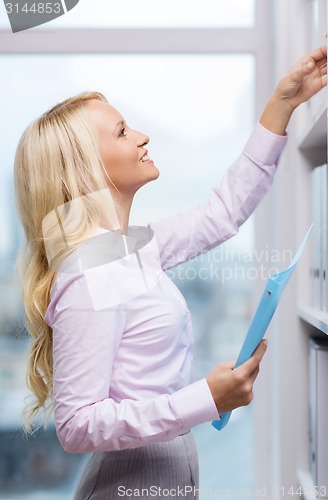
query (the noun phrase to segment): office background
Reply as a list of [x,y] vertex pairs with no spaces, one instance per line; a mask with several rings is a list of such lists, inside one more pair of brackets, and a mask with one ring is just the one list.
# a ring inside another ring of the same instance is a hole
[[[100,90],[133,127],[150,136],[149,152],[161,171],[160,179],[142,189],[136,196],[131,224],[142,224],[184,210],[204,200],[241,150],[275,84],[294,62],[311,48],[325,43],[326,23],[325,1],[319,0],[222,0],[159,2],[147,0],[117,4],[103,0],[81,1],[74,9],[58,20],[14,35],[10,31],[3,4],[0,5],[1,129],[0,140],[2,181],[0,185],[0,344],[0,392],[3,410],[0,415],[0,499],[37,498],[62,500],[71,498],[75,480],[87,456],[65,454],[58,445],[52,424],[35,439],[24,440],[19,427],[19,416],[26,391],[24,384],[27,343],[14,268],[15,255],[22,240],[22,232],[16,216],[12,177],[14,153],[19,137],[29,122],[58,101],[84,90]],[[315,485],[314,470],[310,460],[310,440],[308,340],[310,336],[326,337],[316,322],[316,313],[309,318],[312,301],[311,254],[308,250],[268,333],[270,347],[255,388],[255,399],[252,405],[235,411],[228,428],[220,434],[208,424],[194,428],[200,456],[201,498],[208,498],[210,490],[220,492],[220,499],[235,496],[253,499],[258,488],[267,487],[267,498],[282,498],[280,487]],[[272,191],[236,237],[218,249],[176,269],[171,276],[185,295],[192,313],[195,338],[195,377],[202,377],[218,362],[236,357],[272,263],[272,251],[276,250],[280,256],[274,267],[284,268],[312,220],[311,192],[308,187],[311,171],[325,160],[325,98],[321,97],[296,112],[289,128],[289,143]],[[303,140],[307,154],[298,149]],[[267,273],[258,272],[262,264]]]

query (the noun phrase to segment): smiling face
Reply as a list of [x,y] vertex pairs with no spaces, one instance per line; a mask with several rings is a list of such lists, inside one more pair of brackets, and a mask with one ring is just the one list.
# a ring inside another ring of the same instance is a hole
[[93,99],[88,102],[87,106],[98,132],[99,140],[100,153],[103,163],[112,182],[122,195],[133,196],[138,189],[145,184],[158,178],[159,172],[152,160],[148,159],[146,146],[149,142],[149,137],[128,127],[120,113],[114,108],[105,102]]

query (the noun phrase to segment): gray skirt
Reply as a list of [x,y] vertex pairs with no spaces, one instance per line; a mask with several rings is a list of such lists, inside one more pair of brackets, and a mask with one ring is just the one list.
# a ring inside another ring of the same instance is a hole
[[86,465],[74,496],[74,500],[106,500],[159,498],[174,499],[182,498],[190,500],[199,498],[198,494],[199,482],[198,459],[197,450],[192,432],[190,431],[168,442],[152,443],[142,447],[117,451],[93,453]]

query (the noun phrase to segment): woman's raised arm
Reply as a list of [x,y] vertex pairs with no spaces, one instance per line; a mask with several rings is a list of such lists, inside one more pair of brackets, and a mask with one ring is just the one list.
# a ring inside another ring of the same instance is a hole
[[295,108],[310,98],[327,85],[327,47],[321,47],[302,58],[278,84],[243,151],[226,173],[223,179],[212,191],[207,201],[198,205],[186,212],[150,224],[155,233],[159,247],[163,269],[168,269],[213,248],[237,233],[239,228],[255,209],[271,186],[282,152],[287,140],[286,127]]

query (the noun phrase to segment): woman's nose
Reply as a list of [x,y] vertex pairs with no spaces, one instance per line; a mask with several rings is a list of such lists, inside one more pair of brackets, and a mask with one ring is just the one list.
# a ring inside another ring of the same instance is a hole
[[149,143],[150,140],[148,136],[143,134],[140,134],[140,137],[138,139],[138,146],[143,146]]

